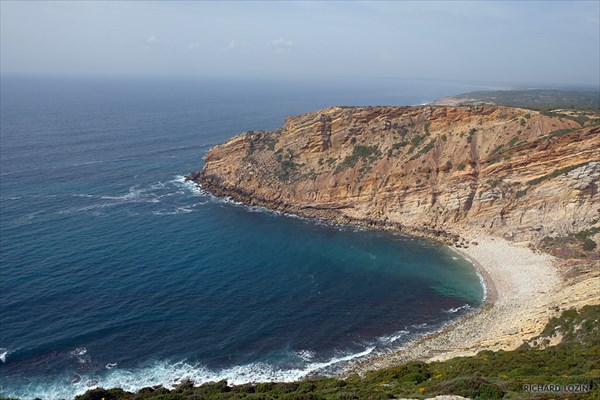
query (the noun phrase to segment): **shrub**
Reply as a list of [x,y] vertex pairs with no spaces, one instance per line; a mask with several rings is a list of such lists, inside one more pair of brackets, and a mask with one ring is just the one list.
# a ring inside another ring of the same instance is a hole
[[586,251],[593,251],[597,246],[595,242],[591,239],[590,238],[586,238],[583,243],[583,249]]
[[458,395],[474,399],[501,399],[504,395],[504,393],[497,385],[490,383],[483,379],[477,376],[473,376],[469,378],[458,378],[444,383],[435,388],[442,393],[450,395],[451,394]]
[[[575,236],[580,239],[585,239],[597,233],[600,233],[600,227],[592,227],[592,228],[578,232]],[[596,221],[591,223],[594,224],[598,222]]]
[[489,154],[492,155],[493,155],[500,152],[503,148],[504,146],[505,145],[501,144],[500,145],[493,149],[491,153]]
[[292,175],[296,173],[300,165],[293,162],[294,161],[288,160],[283,160],[280,164],[281,169],[280,170],[278,174],[279,179],[285,181],[289,179]]
[[268,150],[273,151],[274,151],[275,147],[275,146],[277,142],[275,139],[270,139],[266,142]]
[[417,135],[411,139],[410,142],[411,146],[408,150],[408,153],[412,153],[413,152],[415,148],[417,148],[426,137],[426,135]]
[[336,170],[338,172],[346,168],[351,168],[355,166],[361,160],[366,163],[370,164],[381,157],[381,152],[377,146],[355,145],[352,154],[345,157],[345,158]]
[[414,155],[412,156],[410,160],[414,160],[423,155],[427,153],[434,147],[436,140],[434,139],[432,139],[419,151]]
[[467,138],[467,142],[470,143],[472,142],[473,138],[477,131],[477,129],[476,128],[472,128],[469,133],[469,136]]
[[[109,389],[98,388],[96,389],[90,390],[83,394],[75,397],[75,400],[118,400],[128,398],[130,394],[119,388]],[[165,394],[169,394],[168,390],[164,389]]]
[[516,192],[516,198],[518,199],[526,195],[527,193],[527,189],[523,189],[525,190],[520,190]]

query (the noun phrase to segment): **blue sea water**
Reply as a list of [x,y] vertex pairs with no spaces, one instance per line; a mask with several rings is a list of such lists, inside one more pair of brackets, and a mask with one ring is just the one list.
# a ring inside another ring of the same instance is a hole
[[230,383],[299,379],[310,373],[333,374],[357,357],[389,350],[474,308],[482,302],[483,289],[472,265],[448,250],[424,241],[387,233],[366,231],[278,214],[215,197],[184,181],[182,176],[202,166],[202,157],[210,147],[244,130],[275,129],[283,123],[285,117],[333,105],[415,105],[469,89],[440,83],[383,81],[346,83],[216,82],[161,80],[4,78],[1,85],[0,188],[0,395],[49,399],[69,398],[97,386],[131,389],[160,384],[170,388],[185,377],[201,382],[227,379]]

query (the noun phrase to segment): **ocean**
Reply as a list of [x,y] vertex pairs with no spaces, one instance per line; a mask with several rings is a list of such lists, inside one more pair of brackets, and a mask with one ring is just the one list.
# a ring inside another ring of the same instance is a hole
[[274,129],[282,125],[285,117],[335,105],[414,105],[471,89],[441,82],[354,79],[350,82],[194,81],[160,79],[6,77],[1,81],[0,162],[0,396],[67,400],[94,387],[121,387],[130,391],[153,385],[172,387],[186,377],[198,383],[226,379],[230,383],[300,379],[310,374],[335,375],[356,358],[391,350],[480,306],[485,293],[473,265],[448,249],[420,240],[391,233],[374,232],[285,215],[215,197],[183,179],[185,175],[202,167],[202,157],[210,147],[246,130]]

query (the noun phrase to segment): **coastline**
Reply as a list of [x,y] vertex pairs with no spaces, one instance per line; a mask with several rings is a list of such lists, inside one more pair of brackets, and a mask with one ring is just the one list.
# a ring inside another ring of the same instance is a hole
[[[589,304],[600,304],[600,272],[568,278],[559,261],[550,255],[532,249],[529,242],[515,243],[479,230],[461,228],[446,230],[417,229],[380,219],[360,219],[343,215],[340,210],[297,206],[288,203],[255,196],[238,188],[222,186],[210,179],[200,179],[201,174],[197,172],[188,176],[187,180],[196,182],[200,187],[216,196],[226,196],[247,205],[258,206],[311,219],[321,219],[344,225],[353,225],[368,229],[392,231],[429,240],[445,245],[471,262],[481,276],[487,293],[486,299],[480,308],[447,324],[439,330],[417,338],[395,350],[358,359],[347,367],[340,377],[346,377],[354,373],[363,374],[368,371],[394,366],[410,361],[441,361],[456,357],[476,355],[480,351],[512,350],[540,334],[548,321],[567,308],[580,308]],[[462,245],[456,248],[452,243]]]
[[391,352],[355,361],[342,376],[348,376],[354,373],[363,374],[368,371],[384,368],[415,360],[429,362],[446,360],[451,358],[476,355],[480,351],[512,350],[540,334],[548,320],[567,308],[580,308],[588,304],[600,304],[600,276],[584,277],[575,282],[567,282],[557,265],[557,260],[545,253],[537,252],[529,248],[527,243],[512,243],[507,240],[487,235],[462,233],[471,243],[467,249],[450,248],[471,261],[482,277],[488,294],[482,306],[477,310],[445,325],[442,329],[418,338]]

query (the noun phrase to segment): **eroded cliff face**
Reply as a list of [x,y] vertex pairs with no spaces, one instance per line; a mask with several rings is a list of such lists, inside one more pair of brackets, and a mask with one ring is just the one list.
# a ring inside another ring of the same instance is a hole
[[476,229],[515,240],[529,240],[581,231],[597,223],[600,211],[598,184],[600,177],[600,126],[582,126],[574,119],[549,116],[530,110],[494,106],[424,107],[336,107],[288,118],[282,128],[271,132],[245,132],[210,150],[206,156],[204,170],[189,177],[214,194],[230,196],[243,202],[307,216],[403,230],[407,233],[433,235]]

